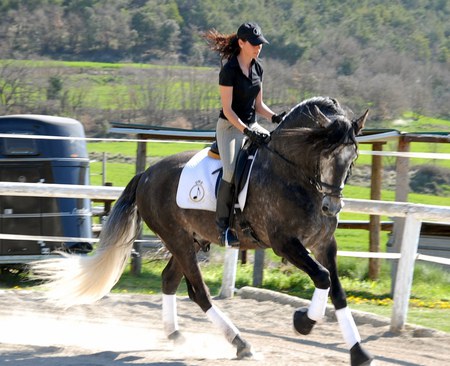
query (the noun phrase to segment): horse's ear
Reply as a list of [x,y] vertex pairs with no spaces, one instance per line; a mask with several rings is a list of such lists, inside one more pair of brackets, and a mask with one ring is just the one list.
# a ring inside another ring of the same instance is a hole
[[328,127],[331,123],[331,120],[323,114],[317,106],[318,105],[314,105],[314,109],[313,113],[314,117],[317,121],[320,126],[324,128]]
[[355,131],[355,135],[358,135],[362,129],[363,129],[368,116],[369,110],[365,110],[367,111],[360,117],[354,121],[353,122],[353,126]]

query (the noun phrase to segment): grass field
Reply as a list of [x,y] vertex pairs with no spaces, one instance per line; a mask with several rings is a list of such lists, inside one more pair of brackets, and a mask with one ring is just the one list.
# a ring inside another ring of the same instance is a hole
[[[48,83],[49,76],[58,77],[64,86],[65,96],[65,102],[73,100],[77,107],[91,108],[109,111],[135,110],[152,108],[162,110],[218,110],[220,106],[220,99],[217,84],[218,67],[197,67],[182,65],[174,65],[139,63],[110,63],[79,61],[34,60],[21,60],[1,59],[0,65],[10,64],[18,68],[25,68],[30,75],[29,79],[39,80],[37,89],[33,94],[34,101],[45,101],[46,93],[42,91]],[[427,117],[407,112],[394,124],[390,121],[372,121],[369,116],[368,126],[379,128],[395,128],[402,131],[417,132],[444,131],[450,131],[450,121]],[[268,105],[288,103],[293,106],[309,95],[305,92],[301,93],[297,88],[290,87],[284,94],[277,91],[270,92],[268,87],[266,96]]]
[[[174,66],[136,63],[110,63],[75,61],[61,61],[13,60],[15,67],[24,67],[34,74],[34,79],[38,79],[46,74],[57,75],[64,85],[67,92],[67,100],[75,100],[82,101],[83,107],[105,110],[126,110],[145,109],[150,105],[158,110],[179,110],[220,108],[217,84],[211,80],[216,80],[217,69],[209,67],[198,67],[179,65]],[[45,92],[41,96],[36,93],[35,98],[39,100],[45,100]],[[12,62],[11,60],[0,60],[0,65]],[[42,82],[47,84],[47,79]]]

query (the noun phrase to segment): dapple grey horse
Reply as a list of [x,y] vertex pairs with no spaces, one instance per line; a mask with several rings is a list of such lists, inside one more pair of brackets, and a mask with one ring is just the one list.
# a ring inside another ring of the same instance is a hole
[[[367,117],[367,112],[352,122],[335,98],[315,97],[296,105],[272,133],[270,142],[260,147],[256,156],[250,178],[246,204],[243,214],[258,240],[258,244],[236,227],[242,248],[271,247],[274,252],[308,274],[316,287],[309,308],[295,310],[293,318],[294,326],[298,333],[306,335],[324,315],[328,297],[331,298],[344,339],[350,350],[351,365],[370,365],[373,358],[361,345],[361,339],[346,301],[346,296],[338,277],[336,260],[337,246],[334,234],[337,224],[337,215],[342,207],[341,199],[345,181],[358,153],[356,137],[363,127]],[[172,256],[162,274],[163,320],[168,339],[179,340],[183,338],[178,328],[175,293],[184,276],[189,296],[222,331],[227,340],[235,346],[239,358],[252,356],[251,347],[228,317],[213,303],[197,261],[197,252],[216,242],[218,235],[214,212],[179,208],[176,202],[177,186],[182,169],[195,152],[185,152],[165,158],[132,179],[115,204],[109,218],[102,231],[98,248],[93,256],[81,256],[67,255],[63,258],[36,263],[32,268],[37,276],[48,281],[49,294],[66,305],[94,302],[107,294],[118,280],[129,258],[141,219],[159,236]]]

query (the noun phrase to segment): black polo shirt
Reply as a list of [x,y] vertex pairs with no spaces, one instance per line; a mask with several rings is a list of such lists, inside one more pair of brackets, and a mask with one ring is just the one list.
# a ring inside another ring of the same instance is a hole
[[[243,74],[236,56],[232,56],[230,59],[222,68],[219,75],[219,85],[224,86],[233,86],[232,105],[233,110],[241,120],[241,121],[247,125],[254,122],[256,118],[255,107],[255,99],[261,89],[261,85],[263,77],[263,69],[261,65],[257,60],[253,60],[250,69],[249,77]],[[220,112],[220,117],[226,119],[222,109]]]

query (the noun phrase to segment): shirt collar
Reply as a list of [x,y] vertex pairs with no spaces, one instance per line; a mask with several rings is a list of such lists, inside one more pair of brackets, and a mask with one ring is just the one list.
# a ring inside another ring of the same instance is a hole
[[[237,59],[237,55],[233,55],[229,60],[228,62],[230,67],[240,67]],[[256,61],[255,59],[252,59],[251,66],[252,68]]]

